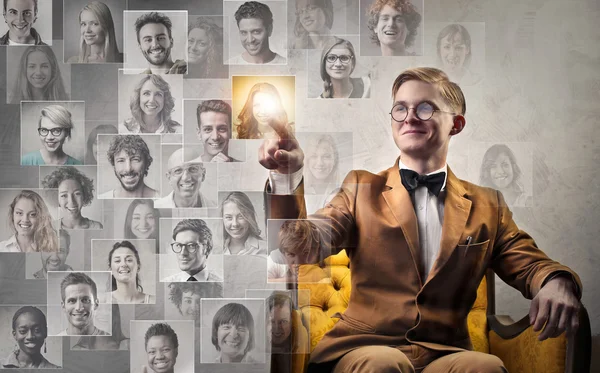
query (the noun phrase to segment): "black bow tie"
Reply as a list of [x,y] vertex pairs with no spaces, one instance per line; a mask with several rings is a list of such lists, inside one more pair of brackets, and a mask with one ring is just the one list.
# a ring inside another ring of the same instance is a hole
[[195,277],[191,276],[186,280],[189,281],[198,281]]
[[441,190],[445,180],[446,174],[445,172],[440,172],[435,174],[429,175],[421,175],[414,171],[407,169],[401,169],[400,171],[402,183],[408,192],[412,192],[419,186],[425,186],[430,192],[438,197]]

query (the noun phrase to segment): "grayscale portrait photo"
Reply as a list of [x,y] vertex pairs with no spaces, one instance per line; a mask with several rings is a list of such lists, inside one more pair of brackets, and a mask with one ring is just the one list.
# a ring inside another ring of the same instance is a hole
[[531,206],[533,197],[532,188],[532,173],[533,169],[532,164],[532,147],[531,143],[519,143],[497,144],[481,143],[471,149],[469,168],[472,174],[477,176],[473,180],[478,180],[480,185],[492,188],[500,191],[509,207],[526,207]]
[[246,150],[245,141],[241,141],[233,140],[232,119],[232,109],[230,100],[211,99],[207,100],[187,99],[183,99],[184,121],[184,142],[187,147],[195,147],[201,154],[199,159],[203,162],[242,162],[246,160]]
[[434,58],[431,62],[437,67],[444,71],[449,76],[450,80],[460,84],[461,87],[474,86],[483,81],[485,74],[485,23],[480,22],[443,23],[432,22],[426,25],[428,31],[425,36],[428,55]]
[[[348,15],[351,7],[346,0],[292,0],[288,2],[288,43],[292,49],[315,49],[322,50],[325,45],[332,40],[335,35],[343,35],[349,33]],[[358,35],[358,28],[354,31]]]
[[239,363],[265,363],[265,316],[264,299],[224,298],[226,299],[205,299],[201,301],[202,306],[201,329],[201,363],[220,363],[224,364]]
[[255,192],[248,192],[234,191],[230,192],[222,191],[219,194],[219,199],[220,215],[223,220],[223,255],[254,255],[267,256],[267,251],[266,233],[265,224],[264,194]]
[[126,8],[126,3],[118,0],[64,0],[63,27],[63,34],[65,46],[64,51],[64,60],[68,63],[123,63],[123,12]]
[[158,372],[166,373],[183,372],[194,372],[194,364],[195,342],[193,321],[189,320],[131,320],[131,339],[130,360],[131,372],[139,373]]
[[110,272],[57,272],[49,271],[48,276],[48,292],[47,299],[49,326],[49,335],[56,336],[99,336],[112,335],[112,326],[111,316],[112,312],[111,299],[108,293],[108,284],[110,284]]
[[364,56],[423,56],[423,39],[424,5],[424,0],[360,0],[360,54]]
[[85,102],[81,101],[55,102],[44,102],[22,101],[21,106],[21,165],[82,165],[84,157],[84,145],[85,127],[84,123],[85,113]]
[[48,271],[71,271],[84,269],[84,248],[82,244],[85,240],[84,230],[70,230],[62,228],[58,231],[59,239],[59,250],[55,252],[35,252],[27,253],[26,258],[26,262],[25,279],[33,279],[46,280]]
[[335,37],[327,42],[323,49],[308,51],[309,72],[307,81],[308,87],[308,98],[370,98],[371,92],[371,73],[369,69],[370,61],[368,57],[361,57],[357,48],[358,37],[353,35]]
[[63,44],[62,40],[55,40],[52,46],[41,45],[19,46],[7,49],[6,54],[6,103],[18,105],[22,101],[34,100],[39,101],[65,101],[71,98],[71,69],[69,65],[62,62]]
[[223,283],[215,282],[174,282],[172,283],[165,283],[165,319],[174,320],[193,320],[195,327],[200,328],[201,300],[207,298],[223,298],[224,294],[223,289]]
[[87,350],[102,351],[109,351],[120,350],[125,351],[129,350],[131,341],[129,332],[130,321],[134,319],[135,315],[134,305],[125,305],[113,303],[111,306],[111,314],[112,334],[104,336],[74,336],[70,337],[70,349],[73,351]]
[[12,305],[10,306],[0,306],[0,351],[0,369],[54,369],[61,368],[63,364],[62,343],[62,338],[56,337],[48,337],[48,329],[46,305]]
[[86,120],[85,131],[86,131],[85,154],[85,164],[90,165],[96,165],[98,162],[98,134],[117,134],[118,130],[117,125],[112,121],[100,121]]
[[138,11],[126,10],[124,14],[125,61],[124,66],[126,73],[161,74],[187,74],[187,31],[188,11]]
[[160,198],[160,191],[159,172],[160,166],[160,136],[152,134],[142,135],[98,135],[98,152],[100,156],[98,164],[98,199],[139,198]]
[[119,134],[130,134],[154,133],[163,135],[162,142],[173,143],[181,143],[183,130],[182,125],[182,108],[181,101],[183,94],[183,80],[181,75],[157,75],[153,74],[137,75],[127,75],[122,68],[119,72]]
[[[113,218],[115,237],[122,237],[127,240],[131,240],[142,239],[142,240],[151,239],[155,241],[155,253],[158,253],[159,242],[159,221],[161,214],[159,210],[154,208],[154,201],[150,199],[135,199],[130,201],[120,201],[114,207]],[[163,211],[163,218],[165,214]]]
[[155,241],[151,239],[122,240],[118,239],[93,239],[91,249],[91,267],[93,271],[111,271],[110,289],[113,303],[124,304],[156,304],[156,268],[157,256],[155,252]]
[[52,2],[48,1],[28,0],[7,0],[3,2],[3,15],[5,23],[0,25],[0,46],[39,45],[53,45],[52,38]]
[[228,65],[270,64],[277,65],[287,64],[287,3],[279,1],[225,1],[223,7],[223,12],[229,19],[229,54],[225,60]]
[[195,218],[185,219],[174,219],[160,218],[160,237],[161,243],[159,264],[160,282],[223,282],[223,269],[222,238],[220,229],[221,223],[220,219],[212,218],[199,219]]
[[97,176],[97,166],[40,166],[40,187],[47,189],[58,189],[58,203],[60,218],[60,225],[61,229],[103,229],[103,203],[96,198],[95,199],[97,186],[96,180]]
[[212,208],[217,207],[217,163],[204,163],[199,158],[200,154],[196,148],[189,146],[185,148],[178,145],[167,145],[162,145],[162,166],[163,176],[162,181],[163,197],[154,201],[154,207],[162,209],[169,208]]
[[59,252],[58,224],[58,198],[56,190],[29,189],[0,189],[0,206],[6,206],[6,213],[0,215],[0,252]]
[[219,16],[215,16],[189,15],[187,36],[188,44],[188,70],[184,78],[189,79],[229,79],[229,66],[224,63],[224,56],[228,55],[228,43],[225,43],[224,34],[224,27],[227,17]]

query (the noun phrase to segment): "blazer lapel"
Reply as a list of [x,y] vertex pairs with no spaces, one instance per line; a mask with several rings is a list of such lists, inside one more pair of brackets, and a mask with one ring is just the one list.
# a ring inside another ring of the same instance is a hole
[[405,187],[401,183],[398,164],[398,158],[393,167],[387,170],[388,174],[387,176],[386,189],[382,194],[391,211],[401,228],[412,256],[415,267],[417,270],[420,285],[423,284],[421,264],[419,253],[420,249],[419,243],[417,219],[411,198]]
[[469,216],[472,202],[465,197],[466,191],[459,180],[448,167],[448,173],[446,187],[446,194],[444,204],[444,218],[442,226],[442,231],[439,254],[433,265],[425,284],[438,273],[445,264],[458,244],[463,233]]

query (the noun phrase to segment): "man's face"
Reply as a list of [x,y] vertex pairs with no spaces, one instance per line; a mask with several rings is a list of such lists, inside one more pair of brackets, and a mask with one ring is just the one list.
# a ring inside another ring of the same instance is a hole
[[229,116],[226,114],[218,112],[208,111],[200,114],[200,128],[197,129],[198,138],[202,141],[204,153],[214,156],[220,153],[227,155],[228,151],[228,145],[231,134],[230,131]]
[[375,30],[381,44],[386,46],[392,49],[403,48],[407,34],[407,30],[401,11],[387,4],[379,11],[379,19]]
[[185,291],[182,295],[182,302],[180,308],[180,313],[188,320],[199,320],[200,314],[200,301],[202,297],[201,294],[190,291]]
[[164,335],[157,335],[149,338],[146,347],[148,367],[155,373],[161,373],[173,371],[178,353],[178,349],[173,344],[170,338]]
[[238,25],[241,44],[251,56],[259,55],[266,51],[269,47],[268,38],[272,35],[267,29],[261,19],[253,18],[244,18],[246,19],[241,19]]
[[201,242],[201,238],[199,234],[190,230],[178,232],[175,238],[175,241],[183,245],[191,243],[195,243],[198,245],[198,249],[194,253],[190,253],[187,247],[183,247],[180,253],[176,253],[180,270],[191,273],[195,273],[204,268],[207,257],[205,254],[205,247]]
[[87,284],[73,284],[65,287],[65,298],[61,305],[64,311],[68,321],[71,325],[79,329],[83,329],[94,323],[94,313],[98,306],[97,301],[94,297],[91,286]]
[[41,256],[42,265],[45,271],[60,271],[63,266],[65,265],[66,259],[69,253],[70,248],[65,240],[60,240],[60,246],[58,252],[40,252]]
[[144,176],[146,165],[144,158],[139,154],[129,154],[126,150],[122,150],[114,156],[114,171],[115,175],[120,182],[123,189],[130,192],[136,190],[144,185]]
[[[415,159],[429,159],[432,155],[446,156],[453,126],[453,115],[436,111],[429,120],[423,121],[416,116],[415,110],[410,109],[405,120],[400,123],[391,118],[392,131],[394,140],[401,152]],[[408,108],[416,108],[421,102],[427,102],[435,109],[451,112],[453,111],[445,102],[438,91],[433,85],[421,81],[411,80],[401,85],[394,98],[394,103],[401,103]]]
[[205,171],[202,167],[201,163],[193,162],[183,162],[183,157],[175,154],[169,159],[167,176],[170,185],[175,195],[184,198],[192,198],[197,197],[202,183]]
[[7,23],[10,33],[16,37],[26,37],[30,34],[30,30],[37,18],[35,12],[35,5],[33,0],[8,0],[6,6],[4,13],[5,22]]
[[163,65],[170,57],[171,50],[173,46],[173,39],[169,37],[168,29],[165,25],[158,23],[148,23],[141,28],[139,32],[139,46],[144,56],[149,63],[156,66]]
[[289,300],[283,306],[274,306],[272,310],[269,313],[269,318],[270,322],[267,323],[267,335],[271,337],[271,342],[276,345],[280,345],[285,342],[291,333],[292,325]]

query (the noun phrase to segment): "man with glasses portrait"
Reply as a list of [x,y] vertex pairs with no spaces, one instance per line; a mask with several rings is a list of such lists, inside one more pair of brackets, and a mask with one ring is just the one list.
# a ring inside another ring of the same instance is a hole
[[165,175],[168,180],[172,190],[168,195],[160,199],[154,201],[154,208],[195,208],[216,207],[216,203],[208,199],[201,193],[200,188],[206,177],[206,170],[201,162],[194,160],[187,162],[184,161],[184,148],[180,148],[174,152],[169,158]]
[[206,222],[200,219],[184,219],[175,226],[172,236],[173,241],[170,245],[172,252],[176,254],[180,272],[160,280],[164,282],[223,282],[222,277],[213,270],[206,267],[208,258],[213,248],[213,236],[211,231]]

